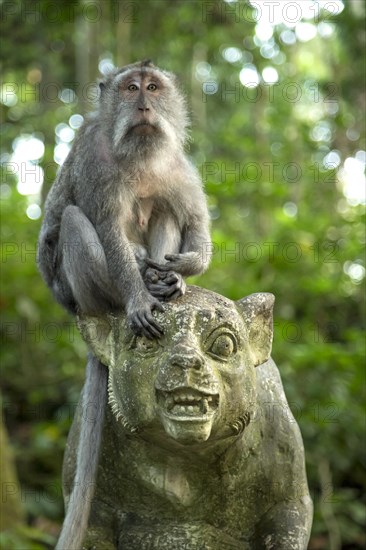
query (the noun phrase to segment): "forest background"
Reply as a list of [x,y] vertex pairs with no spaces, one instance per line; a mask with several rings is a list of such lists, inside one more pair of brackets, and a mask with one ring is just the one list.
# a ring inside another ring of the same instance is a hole
[[365,5],[362,0],[240,1],[146,0],[140,1],[86,0],[59,2],[54,0],[0,1],[2,28],[0,107],[2,119],[1,145],[2,271],[1,313],[2,485],[0,541],[5,549],[52,549],[64,514],[60,478],[66,439],[84,377],[86,350],[72,319],[55,303],[37,271],[35,260],[44,199],[86,113],[94,108],[99,93],[95,82],[114,67],[150,57],[158,66],[177,73],[188,98],[192,119],[192,140],[187,151],[203,176],[211,213],[215,257],[207,274],[191,281],[234,299],[263,290],[276,294],[273,357],[279,366],[289,403],[303,434],[309,483],[315,511],[310,550],[365,549],[363,488],[365,484],[364,423],[364,311],[365,175],[366,153],[363,117],[365,108]]

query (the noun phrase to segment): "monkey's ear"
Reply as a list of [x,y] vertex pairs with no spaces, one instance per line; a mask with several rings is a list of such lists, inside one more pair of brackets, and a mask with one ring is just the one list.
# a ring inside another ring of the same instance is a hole
[[77,317],[77,324],[83,338],[95,355],[104,365],[113,367],[115,363],[115,349],[114,342],[113,319],[107,315],[95,317],[91,316],[82,315]]
[[275,298],[273,294],[267,293],[255,293],[236,302],[236,306],[241,313],[248,331],[249,343],[250,350],[254,361],[254,366],[258,366],[268,360],[271,354],[273,334],[273,309]]
[[141,67],[153,67],[154,65],[153,61],[150,59],[144,59],[141,63]]
[[100,83],[99,81],[99,85],[100,93],[102,94],[104,92],[105,88],[106,87],[104,82],[102,80]]

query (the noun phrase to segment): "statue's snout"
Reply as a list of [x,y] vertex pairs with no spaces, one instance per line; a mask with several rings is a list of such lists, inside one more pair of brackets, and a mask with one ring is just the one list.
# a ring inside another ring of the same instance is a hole
[[170,365],[179,367],[183,369],[193,369],[198,370],[202,368],[204,364],[204,357],[198,350],[184,344],[179,344],[174,348],[173,353],[169,361]]

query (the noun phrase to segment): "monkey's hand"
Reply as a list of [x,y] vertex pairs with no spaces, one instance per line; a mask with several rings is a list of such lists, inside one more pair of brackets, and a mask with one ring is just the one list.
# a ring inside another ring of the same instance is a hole
[[186,285],[181,275],[172,271],[160,271],[156,269],[148,268],[145,274],[144,280],[147,288],[152,295],[161,301],[168,301],[173,300],[185,294]]
[[190,252],[175,254],[169,254],[165,255],[166,263],[162,264],[155,262],[149,258],[145,259],[146,263],[151,267],[163,272],[174,271],[184,276],[188,276],[201,273],[204,269],[202,258],[200,252]]
[[163,329],[151,313],[155,310],[164,311],[164,308],[160,302],[150,294],[146,292],[142,297],[141,295],[137,298],[131,299],[126,306],[127,320],[129,325],[135,334],[142,335],[150,339],[159,338],[163,335]]

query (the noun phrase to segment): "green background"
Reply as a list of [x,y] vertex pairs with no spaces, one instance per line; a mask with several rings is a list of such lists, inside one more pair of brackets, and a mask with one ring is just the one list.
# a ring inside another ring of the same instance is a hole
[[[43,0],[0,2],[3,30],[1,103],[2,127],[1,160],[2,249],[1,338],[2,397],[4,425],[1,540],[4,548],[32,549],[53,547],[63,516],[60,477],[63,451],[84,375],[86,349],[70,317],[54,303],[35,266],[36,243],[41,221],[40,209],[57,170],[59,158],[71,142],[77,119],[69,117],[92,110],[96,89],[92,84],[111,63],[117,66],[149,57],[159,66],[177,73],[189,100],[192,117],[192,140],[187,148],[204,181],[212,217],[214,257],[208,273],[191,281],[235,299],[256,291],[270,291],[276,295],[273,356],[280,369],[288,400],[304,437],[309,485],[316,509],[310,549],[365,549],[363,488],[365,484],[363,339],[364,317],[364,203],[360,193],[364,185],[365,143],[363,120],[365,94],[362,52],[365,44],[363,0],[322,2],[323,9],[316,13],[317,2],[279,2],[276,24],[268,26],[270,3],[175,1],[116,2],[107,0],[63,3]],[[306,14],[305,4],[312,6],[314,18],[300,19]],[[249,73],[256,86],[244,86]],[[43,187],[41,181],[37,166],[43,168]],[[268,81],[273,73],[278,80],[272,85]]]

